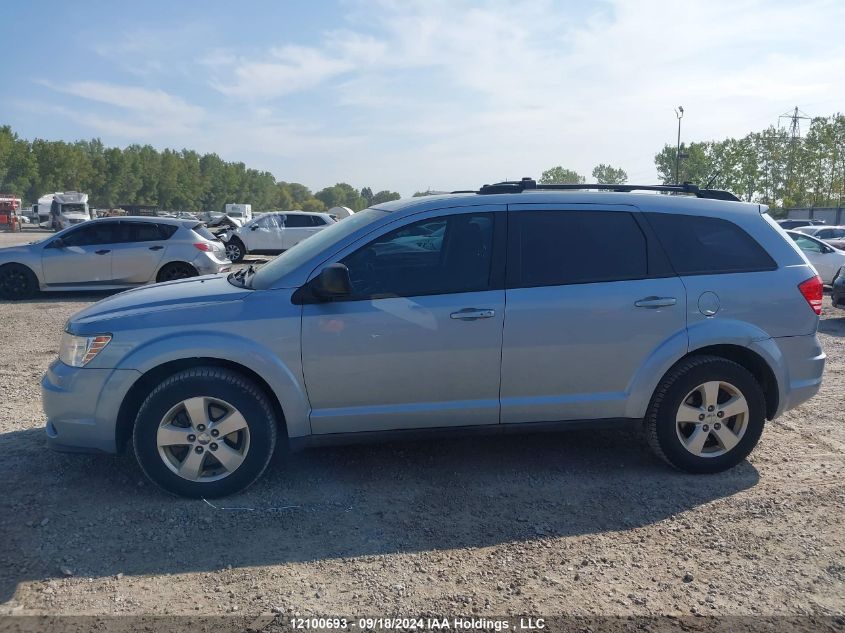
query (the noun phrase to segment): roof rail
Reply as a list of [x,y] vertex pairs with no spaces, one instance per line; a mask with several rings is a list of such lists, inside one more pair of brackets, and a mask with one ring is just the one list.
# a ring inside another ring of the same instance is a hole
[[[526,190],[593,190],[623,192],[640,191],[652,191],[693,195],[699,198],[714,199],[732,201],[740,201],[735,195],[727,191],[715,189],[701,189],[697,185],[687,182],[677,185],[648,185],[587,183],[583,184],[539,184],[531,178],[524,178],[519,181],[505,181],[493,184],[485,184],[476,193],[484,195],[502,193],[520,193]],[[467,193],[462,191],[457,193]]]

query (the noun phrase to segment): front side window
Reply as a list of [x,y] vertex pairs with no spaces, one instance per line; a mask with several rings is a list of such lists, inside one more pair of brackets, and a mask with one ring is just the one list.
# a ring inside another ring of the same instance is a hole
[[680,275],[714,274],[774,270],[778,266],[760,244],[741,228],[732,222],[719,218],[690,215],[659,213],[645,213],[646,217],[654,229],[676,272]]
[[119,243],[125,240],[125,231],[121,230],[120,223],[116,222],[103,222],[86,224],[81,227],[62,236],[63,243],[69,247]]
[[509,228],[511,234],[508,262],[508,287],[532,287],[590,283],[644,278],[648,276],[648,255],[646,238],[631,213],[611,211],[520,211],[512,213]]
[[459,214],[415,222],[381,236],[342,260],[349,269],[355,299],[401,296],[412,296],[480,291],[490,289],[494,216],[489,213]]
[[814,240],[802,236],[792,235],[794,240],[798,246],[802,251],[818,253],[822,252],[821,251],[821,245]]

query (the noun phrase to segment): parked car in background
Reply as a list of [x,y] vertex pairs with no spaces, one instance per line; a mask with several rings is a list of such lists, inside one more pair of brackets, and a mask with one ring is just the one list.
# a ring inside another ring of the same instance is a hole
[[829,285],[833,282],[834,277],[845,263],[845,252],[827,244],[821,240],[797,231],[786,231],[792,238],[817,271],[824,284]]
[[833,306],[838,308],[845,309],[845,267],[839,269],[839,271],[835,277],[832,284],[832,293],[831,297]]
[[826,223],[822,220],[814,219],[784,219],[776,221],[784,230],[790,230],[801,227],[808,226],[824,225]]
[[336,222],[329,214],[297,211],[280,213],[272,212],[260,214],[239,228],[225,231],[219,235],[225,244],[228,258],[234,262],[239,262],[248,254],[277,254],[289,249],[310,236]]
[[815,225],[811,226],[800,227],[794,230],[803,233],[819,239],[832,246],[841,250],[845,250],[845,226],[820,226]]
[[25,298],[40,290],[102,290],[128,288],[141,285],[227,271],[232,264],[225,256],[225,247],[198,222],[156,218],[133,217],[95,219],[66,229],[44,240],[26,245],[0,248],[0,296],[9,299]]
[[59,354],[41,381],[48,443],[56,449],[116,452],[130,442],[145,474],[165,490],[195,498],[233,494],[253,482],[269,464],[279,434],[293,449],[377,437],[472,432],[504,433],[614,424],[641,428],[657,455],[678,469],[695,473],[720,472],[742,462],[758,442],[766,422],[810,399],[821,386],[825,357],[817,336],[823,285],[804,255],[758,205],[726,200],[727,193],[663,187],[667,192],[694,191],[701,196],[547,190],[531,181],[493,185],[472,193],[422,197],[380,204],[333,224],[258,269],[158,285],[120,294],[90,306],[68,319]]

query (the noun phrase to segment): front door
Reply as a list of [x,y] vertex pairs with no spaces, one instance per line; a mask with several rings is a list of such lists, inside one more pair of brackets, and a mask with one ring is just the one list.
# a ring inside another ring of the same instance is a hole
[[349,267],[354,293],[348,300],[303,305],[302,344],[303,367],[311,408],[311,427],[315,434],[492,424],[499,423],[500,361],[505,298],[503,288],[504,206],[487,206],[450,210],[449,215],[422,214],[385,229],[333,258]]
[[42,266],[46,285],[108,285],[113,283],[112,268],[112,259],[113,243],[116,238],[117,222],[97,222],[83,224],[78,227],[64,233],[60,237],[63,245],[58,248],[56,240],[49,241],[42,251]]
[[608,205],[570,205],[566,207],[538,205],[510,205],[507,306],[503,345],[501,402],[503,423],[518,423],[626,417],[629,389],[636,373],[659,347],[673,338],[686,350],[685,289],[680,279],[669,272],[662,261],[650,254],[644,226],[637,219],[637,209]]

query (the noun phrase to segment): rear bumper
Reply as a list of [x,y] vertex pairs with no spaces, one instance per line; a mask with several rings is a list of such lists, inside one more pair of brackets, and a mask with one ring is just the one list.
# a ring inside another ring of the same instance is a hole
[[200,275],[216,274],[230,270],[232,264],[230,260],[226,259],[223,253],[218,254],[213,253],[202,252],[192,263]]
[[816,335],[784,337],[774,339],[781,353],[786,371],[786,380],[782,390],[778,414],[790,409],[794,408],[812,398],[819,390],[822,380],[826,356]]
[[116,422],[120,406],[127,391],[140,375],[138,371],[91,368],[73,368],[57,360],[51,364],[42,380],[42,405],[47,421],[45,430],[49,447],[59,451],[117,453],[116,438]]

